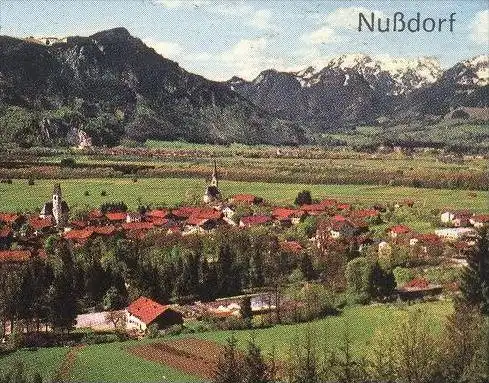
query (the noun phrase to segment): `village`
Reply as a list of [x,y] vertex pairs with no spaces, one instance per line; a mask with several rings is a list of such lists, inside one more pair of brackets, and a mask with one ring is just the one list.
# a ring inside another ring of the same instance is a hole
[[[70,219],[69,206],[63,198],[61,184],[55,184],[52,199],[44,204],[38,213],[0,213],[0,261],[2,268],[9,269],[33,259],[46,260],[46,241],[53,236],[67,243],[70,249],[78,249],[94,238],[123,238],[133,242],[141,241],[155,232],[174,237],[204,236],[226,226],[246,231],[260,226],[279,234],[278,249],[292,258],[320,250],[326,253],[338,243],[348,244],[349,249],[361,255],[366,248],[374,249],[379,259],[390,257],[394,249],[402,248],[412,256],[411,264],[430,264],[431,260],[438,259],[436,263],[458,268],[466,265],[465,256],[474,244],[478,229],[489,225],[489,215],[450,210],[442,211],[439,216],[439,227],[428,233],[419,233],[402,223],[388,226],[380,236],[373,236],[369,228],[382,222],[387,206],[356,207],[331,198],[313,202],[307,191],[300,192],[295,203],[288,206],[271,206],[259,196],[248,194],[238,194],[225,199],[221,196],[216,162],[209,185],[199,206],[180,206],[173,208],[142,207],[137,211],[128,211],[122,202],[109,204],[101,209],[93,209],[77,219]],[[149,297],[141,296],[129,303],[127,307],[116,310],[79,312],[74,323],[75,328],[90,328],[96,331],[107,331],[121,326],[130,332],[144,334],[150,325],[156,324],[161,330],[187,321],[211,317],[217,319],[242,316],[241,300],[246,296],[253,315],[277,311],[277,297],[265,286],[261,291],[235,297],[221,297],[205,302],[159,302]],[[425,296],[441,296],[446,290],[457,291],[457,282],[444,285],[419,276],[397,285],[395,290],[400,299],[419,299]],[[302,241],[279,235],[285,231],[301,224],[308,219],[314,229]],[[411,209],[415,203],[411,200],[396,201],[392,209]],[[14,329],[8,318],[3,318],[4,337]]]

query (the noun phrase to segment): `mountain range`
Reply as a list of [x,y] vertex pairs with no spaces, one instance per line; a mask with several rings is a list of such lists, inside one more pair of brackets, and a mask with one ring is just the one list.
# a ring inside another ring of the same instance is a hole
[[450,111],[459,107],[488,107],[489,56],[480,56],[459,63],[447,70],[443,70],[434,58],[402,59],[376,59],[363,54],[341,55],[331,60],[324,68],[318,70],[312,67],[296,72],[280,72],[272,69],[264,71],[251,82],[235,77],[227,82],[231,88],[264,109],[293,120],[312,121],[321,122],[326,125],[351,123],[356,124],[372,124],[382,117],[392,121],[403,119],[417,119],[432,115],[444,115]]
[[250,82],[237,77],[224,82],[212,81],[183,69],[177,63],[163,57],[123,28],[116,28],[85,37],[74,36],[48,45],[34,39],[22,39],[0,36],[0,142],[11,142],[23,145],[74,145],[80,136],[87,136],[95,145],[118,145],[123,140],[143,141],[147,139],[184,140],[193,142],[295,144],[311,142],[316,134],[363,124],[394,123],[419,120],[434,116],[442,116],[459,107],[488,108],[488,90],[489,64],[487,56],[480,56],[459,63],[444,71],[433,58],[405,59],[375,58],[360,54],[339,56],[320,69],[310,67],[296,72],[281,72],[270,68]]

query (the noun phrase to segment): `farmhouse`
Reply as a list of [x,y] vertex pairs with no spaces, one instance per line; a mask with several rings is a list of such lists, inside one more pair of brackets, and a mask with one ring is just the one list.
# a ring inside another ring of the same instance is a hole
[[294,224],[294,225],[299,223],[303,217],[307,215],[307,213],[301,210],[295,209],[277,207],[277,208],[273,209],[272,213],[272,217],[276,220],[283,224]]
[[267,224],[271,222],[271,218],[269,216],[259,215],[255,215],[253,216],[249,216],[241,218],[239,225],[241,227],[249,227],[254,226],[263,225]]
[[237,204],[254,204],[261,203],[262,199],[252,194],[237,194],[235,195],[229,199],[229,202]]
[[0,213],[0,223],[4,223],[12,226],[13,225],[17,224],[22,220],[22,216],[17,214],[11,213]]
[[442,223],[450,225],[455,227],[459,227],[468,226],[469,222],[469,220],[472,214],[469,211],[463,210],[459,211],[446,211],[441,214],[440,219]]
[[398,236],[407,234],[411,232],[411,229],[408,227],[404,225],[398,225],[391,227],[388,229],[388,233],[391,238],[397,238]]
[[143,217],[142,216],[140,213],[136,212],[128,212],[126,215],[126,223],[128,223],[141,222]]
[[476,236],[477,233],[475,229],[463,227],[457,228],[448,228],[435,230],[435,234],[439,237],[444,240],[450,241],[454,241],[462,239],[472,238]]
[[177,324],[183,324],[183,318],[181,313],[175,310],[169,305],[162,305],[146,297],[140,297],[126,308],[126,325],[128,330],[146,331],[147,327],[152,324],[157,324],[159,328],[165,328]]
[[479,215],[475,215],[470,218],[469,222],[476,228],[481,228],[489,225],[489,214],[483,214]]
[[0,251],[0,264],[11,263],[18,263],[28,261],[31,257],[32,255],[30,251],[26,250],[7,250],[3,251]]

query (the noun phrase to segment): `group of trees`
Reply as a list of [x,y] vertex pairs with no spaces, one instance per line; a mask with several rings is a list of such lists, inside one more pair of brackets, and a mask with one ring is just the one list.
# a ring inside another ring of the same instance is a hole
[[74,283],[76,275],[76,266],[66,243],[60,242],[55,245],[51,244],[52,252],[46,261],[36,257],[20,265],[2,265],[0,272],[0,312],[2,323],[3,336],[6,329],[6,322],[10,323],[10,333],[22,333],[23,328],[39,331],[43,325],[49,324],[52,328],[63,330],[69,329],[73,324],[77,310],[77,291]]
[[197,300],[209,301],[219,297],[236,295],[244,290],[268,286],[280,287],[294,270],[300,270],[303,278],[311,274],[311,264],[306,255],[291,254],[281,249],[278,243],[278,238],[269,234],[266,229],[241,230],[230,228],[219,230],[207,236],[187,236],[169,235],[163,232],[155,232],[142,239],[127,239],[121,234],[109,237],[97,236],[86,241],[83,245],[73,246],[67,241],[56,236],[48,237],[45,246],[47,260],[36,257],[20,265],[4,265],[0,270],[0,315],[4,322],[9,321],[13,329],[16,324],[39,330],[42,324],[48,324],[53,328],[62,330],[71,328],[77,313],[95,307],[99,309],[114,310],[122,308],[141,295],[148,296],[160,302],[187,302]]
[[213,382],[218,383],[236,382],[251,383],[270,383],[274,382],[301,383],[437,383],[483,383],[489,380],[489,322],[474,307],[457,305],[456,310],[448,319],[446,327],[440,333],[434,332],[429,319],[418,311],[409,312],[406,318],[393,327],[388,324],[381,331],[375,335],[367,351],[358,354],[348,332],[344,334],[342,344],[333,350],[327,339],[319,340],[311,328],[307,327],[290,347],[288,357],[279,363],[275,360],[273,352],[265,357],[260,347],[252,338],[244,351],[239,350],[235,336],[231,336],[221,354]]

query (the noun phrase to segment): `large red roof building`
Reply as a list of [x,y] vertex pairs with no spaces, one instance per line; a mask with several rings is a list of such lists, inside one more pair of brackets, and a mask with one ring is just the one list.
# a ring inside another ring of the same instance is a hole
[[141,331],[145,331],[150,324],[156,323],[160,329],[166,327],[176,324],[180,324],[183,323],[183,318],[181,313],[175,310],[169,305],[162,305],[152,299],[142,296],[130,304],[126,309],[127,315],[127,329],[135,329]]

